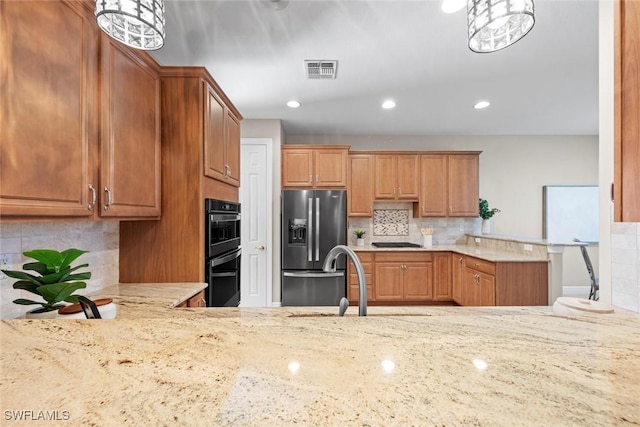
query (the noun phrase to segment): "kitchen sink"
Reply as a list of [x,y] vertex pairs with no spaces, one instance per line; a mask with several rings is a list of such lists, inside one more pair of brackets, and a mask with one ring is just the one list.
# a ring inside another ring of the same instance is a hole
[[372,246],[383,248],[394,248],[415,247],[420,247],[420,245],[414,243],[404,242],[371,242]]

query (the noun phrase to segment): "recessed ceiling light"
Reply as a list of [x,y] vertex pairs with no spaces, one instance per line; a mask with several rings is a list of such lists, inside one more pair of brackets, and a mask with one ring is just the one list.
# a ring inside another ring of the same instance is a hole
[[477,103],[474,106],[475,109],[483,109],[489,106],[490,104],[490,102],[486,101],[481,101]]
[[295,100],[290,100],[292,101],[288,101],[286,105],[291,108],[297,108],[301,106],[301,103]]
[[387,100],[382,103],[382,108],[385,109],[391,109],[395,107],[396,105],[396,103],[392,100]]
[[443,0],[441,6],[442,13],[443,12],[448,14],[457,12],[466,6],[466,0]]

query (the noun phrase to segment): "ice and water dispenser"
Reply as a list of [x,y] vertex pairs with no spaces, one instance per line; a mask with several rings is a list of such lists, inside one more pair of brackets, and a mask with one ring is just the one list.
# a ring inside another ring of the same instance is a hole
[[294,244],[306,245],[307,241],[307,219],[299,219],[295,218],[289,220],[288,235],[288,240],[289,244]]

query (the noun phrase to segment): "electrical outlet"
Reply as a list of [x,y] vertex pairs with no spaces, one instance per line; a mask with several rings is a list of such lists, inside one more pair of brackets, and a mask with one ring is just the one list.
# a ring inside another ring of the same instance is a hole
[[474,238],[475,243],[479,243],[477,244],[481,243],[481,238],[475,237],[477,238]]
[[[0,269],[8,269],[10,256],[7,254],[0,254]],[[0,279],[4,279],[6,276],[0,270]]]
[[523,244],[523,250],[526,251],[533,251],[533,246],[530,244]]
[[465,225],[460,225],[459,228],[460,232],[464,232],[465,231],[464,226]]

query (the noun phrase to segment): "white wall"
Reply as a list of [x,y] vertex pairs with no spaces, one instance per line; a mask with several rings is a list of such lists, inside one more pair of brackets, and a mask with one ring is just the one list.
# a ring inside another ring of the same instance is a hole
[[[351,150],[384,150],[391,151],[414,150],[418,151],[439,150],[459,151],[463,150],[482,151],[480,158],[480,197],[487,199],[492,207],[498,207],[502,211],[492,218],[492,233],[542,238],[542,186],[547,185],[598,185],[598,136],[364,136],[342,135],[287,135],[286,144],[351,144]],[[569,286],[577,285],[588,286],[589,280],[585,265],[577,248],[568,248],[564,256],[564,285]],[[598,248],[596,244],[588,249],[597,275],[598,265]]]
[[281,300],[281,293],[280,266],[281,262],[280,249],[280,214],[281,172],[281,145],[284,139],[284,134],[281,122],[280,120],[261,119],[246,119],[241,122],[241,138],[267,138],[272,140],[273,144],[273,169],[274,173],[273,182],[273,203],[272,210],[273,214],[271,243],[274,267],[272,279],[273,287],[272,298],[274,302],[279,303]]

